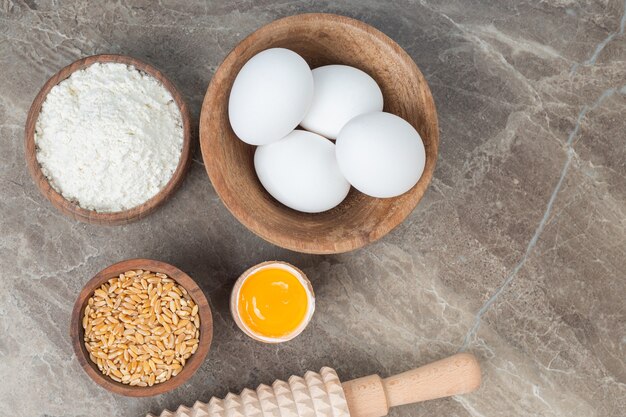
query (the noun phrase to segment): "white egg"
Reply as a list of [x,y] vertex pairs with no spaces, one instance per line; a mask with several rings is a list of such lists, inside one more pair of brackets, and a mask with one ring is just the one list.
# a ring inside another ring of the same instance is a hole
[[299,130],[295,130],[278,142],[258,147],[254,156],[254,163],[257,175],[264,188],[277,200],[288,207],[302,212],[315,213],[326,211],[338,205],[344,200],[350,189],[350,185],[342,175],[339,169],[335,155],[335,145],[327,139],[310,132]]
[[244,142],[254,145],[264,145],[280,139],[290,133],[301,121],[309,109],[313,95],[313,77],[309,66],[301,56],[290,50],[282,48],[272,48],[261,52],[250,59],[241,69],[234,81],[229,98],[229,119],[234,132]]
[[341,171],[347,180],[357,189],[365,194],[380,198],[386,198],[398,196],[410,190],[419,180],[424,170],[425,164],[425,149],[420,135],[408,122],[393,114],[382,112],[376,112],[358,116],[350,121],[341,131],[336,142],[336,156]]
[[343,65],[329,65],[317,68],[312,71],[314,80],[314,92],[312,104],[308,112],[300,124],[304,128],[329,138],[336,139],[339,132],[348,121],[359,115],[376,111],[383,111],[383,95],[377,83],[366,73],[356,68]]

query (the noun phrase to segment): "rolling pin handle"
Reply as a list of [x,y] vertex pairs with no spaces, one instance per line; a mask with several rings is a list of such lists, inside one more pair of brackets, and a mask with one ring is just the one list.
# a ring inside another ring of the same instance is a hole
[[478,388],[481,381],[480,367],[476,358],[472,354],[461,353],[452,356],[383,380],[389,407],[397,406],[456,395],[468,393]]
[[391,407],[472,392],[479,387],[481,379],[480,368],[477,360],[473,355],[466,353],[461,353],[429,364],[382,380],[377,374],[343,383],[343,387],[351,417],[382,417],[386,415]]
[[350,414],[350,417],[383,417],[388,414],[389,408],[387,397],[382,379],[377,375],[370,375],[343,383],[342,385]]

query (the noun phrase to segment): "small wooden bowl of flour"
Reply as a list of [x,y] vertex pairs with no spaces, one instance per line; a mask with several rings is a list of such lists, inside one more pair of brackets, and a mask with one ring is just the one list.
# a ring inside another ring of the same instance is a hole
[[191,162],[191,130],[188,109],[181,95],[170,81],[157,69],[135,58],[119,55],[95,55],[77,61],[62,69],[44,85],[31,106],[25,127],[25,151],[28,168],[37,186],[52,205],[73,219],[94,224],[125,224],[147,216],[170,197],[182,182]]

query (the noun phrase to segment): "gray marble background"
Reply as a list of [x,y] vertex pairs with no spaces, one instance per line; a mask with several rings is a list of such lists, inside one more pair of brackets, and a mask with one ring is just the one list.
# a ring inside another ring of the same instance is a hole
[[[533,0],[359,1],[150,1],[80,2],[0,0],[0,402],[0,416],[138,416],[202,400],[330,364],[345,379],[376,373],[388,375],[464,350],[477,354],[483,366],[483,385],[476,393],[395,409],[392,416],[625,416],[626,412],[626,18],[624,1]],[[429,81],[438,107],[441,129],[440,157],[432,186],[410,218],[384,239],[364,249],[338,256],[311,256],[284,251],[253,236],[227,212],[208,181],[199,152],[181,191],[165,206],[145,220],[124,227],[99,227],[74,222],[59,214],[37,191],[24,166],[23,132],[27,109],[39,89],[54,72],[80,57],[107,52],[132,55],[156,65],[180,86],[197,120],[202,99],[215,68],[236,43],[257,28],[277,18],[307,11],[326,11],[356,17],[385,32],[410,53]],[[158,398],[132,399],[113,395],[95,385],[78,366],[68,335],[70,309],[83,284],[99,270],[121,259],[141,256],[164,260],[179,266],[200,282],[213,306],[215,322],[214,346],[201,369],[185,386]],[[301,267],[311,276],[319,301],[311,326],[297,340],[278,346],[265,346],[244,337],[228,314],[227,301],[234,279],[250,265],[269,259],[284,259]]]

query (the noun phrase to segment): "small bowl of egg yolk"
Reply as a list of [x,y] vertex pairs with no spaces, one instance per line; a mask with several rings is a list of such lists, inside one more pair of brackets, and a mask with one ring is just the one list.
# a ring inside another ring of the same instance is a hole
[[315,296],[310,282],[302,271],[290,264],[278,261],[270,261],[253,266],[243,273],[236,282],[231,294],[230,306],[233,317],[239,328],[247,335],[256,340],[267,343],[279,343],[291,340],[300,334],[306,327],[312,318],[315,308]]

